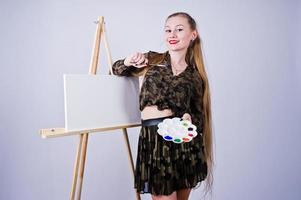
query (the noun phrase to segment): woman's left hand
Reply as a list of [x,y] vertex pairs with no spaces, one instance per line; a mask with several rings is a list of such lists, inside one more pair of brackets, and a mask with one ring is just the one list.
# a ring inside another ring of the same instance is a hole
[[190,120],[188,121],[192,122],[191,115],[189,113],[185,113],[182,117],[183,120]]

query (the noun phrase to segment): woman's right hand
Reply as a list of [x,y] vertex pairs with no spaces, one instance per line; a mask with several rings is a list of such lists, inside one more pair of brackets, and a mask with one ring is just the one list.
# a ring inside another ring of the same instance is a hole
[[134,66],[138,68],[144,67],[147,66],[148,62],[148,60],[143,53],[137,52],[133,54],[128,56],[129,57],[126,57],[124,61],[124,65],[129,66],[133,65]]

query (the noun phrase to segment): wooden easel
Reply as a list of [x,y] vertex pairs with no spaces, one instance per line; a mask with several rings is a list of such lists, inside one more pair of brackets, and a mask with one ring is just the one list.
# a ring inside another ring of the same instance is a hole
[[[142,124],[135,124],[133,125],[103,128],[82,130],[76,131],[68,131],[63,128],[40,129],[40,133],[43,138],[47,138],[64,136],[73,135],[79,135],[79,143],[77,149],[76,158],[74,168],[72,186],[70,194],[70,200],[75,200],[76,191],[77,189],[77,200],[81,200],[81,194],[84,174],[85,164],[89,133],[94,132],[98,132],[118,129],[122,129],[127,150],[131,169],[133,173],[134,178],[134,165],[129,141],[127,132],[127,128],[140,126]],[[92,53],[91,61],[89,70],[89,74],[94,75],[96,74],[99,55],[100,43],[102,35],[104,38],[104,42],[107,55],[107,59],[109,63],[110,69],[109,75],[112,73],[112,60],[111,55],[106,36],[105,30],[105,26],[104,17],[100,16],[96,22],[97,24],[96,32],[95,36],[94,47]],[[140,200],[140,194],[136,192],[136,199]],[[79,180],[78,189],[77,184]]]

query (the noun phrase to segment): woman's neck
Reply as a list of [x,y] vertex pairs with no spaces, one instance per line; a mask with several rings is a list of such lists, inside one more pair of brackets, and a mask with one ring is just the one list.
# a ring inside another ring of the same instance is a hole
[[185,59],[186,55],[186,51],[188,50],[184,49],[186,50],[176,51],[169,51],[170,57],[170,59],[171,65],[176,66],[184,66],[182,65],[186,66],[187,64]]

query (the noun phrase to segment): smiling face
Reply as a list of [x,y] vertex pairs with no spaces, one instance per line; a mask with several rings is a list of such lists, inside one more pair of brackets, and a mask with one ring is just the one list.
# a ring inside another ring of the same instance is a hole
[[165,35],[164,36],[166,44],[169,50],[176,51],[185,50],[189,47],[190,41],[196,38],[197,34],[196,30],[191,30],[190,26],[186,18],[181,16],[173,16],[175,17],[168,18],[166,21],[164,31],[165,31]]

